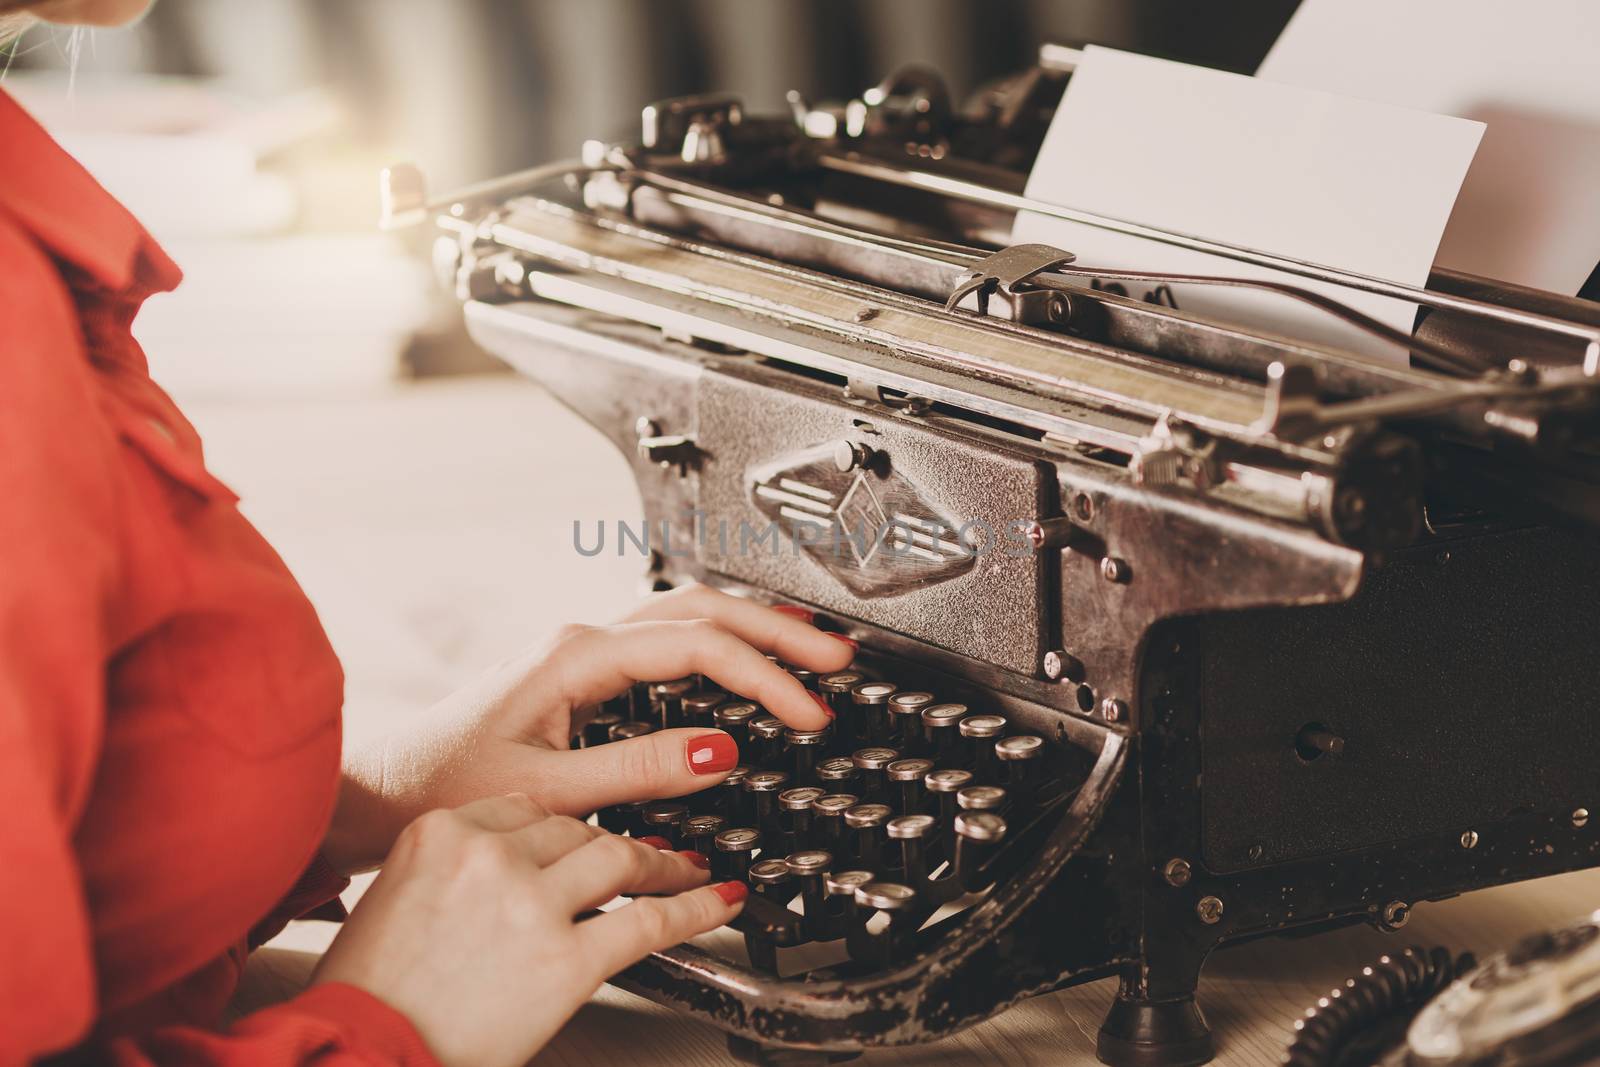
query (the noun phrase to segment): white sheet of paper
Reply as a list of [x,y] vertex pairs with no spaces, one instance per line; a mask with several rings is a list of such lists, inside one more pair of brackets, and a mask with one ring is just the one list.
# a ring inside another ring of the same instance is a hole
[[[1480,124],[1092,46],[1074,73],[1026,185],[1027,196],[1075,209],[1415,285],[1424,284],[1454,199],[1484,129]],[[1307,279],[1035,213],[1021,213],[1012,240],[1049,243],[1077,253],[1079,265],[1281,280],[1325,293],[1408,333],[1416,305],[1313,283]],[[1392,359],[1403,354],[1300,302],[1272,294],[1216,287],[1180,286],[1174,288],[1180,308]],[[1148,287],[1128,286],[1135,296]]]
[[1436,257],[1439,265],[1568,294],[1574,294],[1600,261],[1600,3],[1590,0],[1352,0],[1304,0],[1258,71],[1260,78],[1485,121],[1488,127]]

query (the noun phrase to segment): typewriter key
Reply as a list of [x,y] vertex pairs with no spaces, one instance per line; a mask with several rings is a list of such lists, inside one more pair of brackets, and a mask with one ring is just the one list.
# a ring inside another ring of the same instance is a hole
[[968,892],[981,888],[983,880],[981,868],[994,856],[1007,832],[1007,823],[1000,815],[984,811],[965,811],[955,818],[955,840],[954,863],[956,875]]
[[856,942],[852,941],[851,956],[876,957],[881,964],[892,964],[904,956],[912,936],[921,923],[922,915],[916,889],[902,884],[882,881],[873,881],[857,886],[855,893],[858,916],[884,912],[890,916],[889,928],[871,943],[862,943],[863,953],[856,952]]
[[975,785],[960,789],[956,795],[957,805],[962,811],[986,811],[1000,813],[1005,807],[1007,800],[1006,790],[1002,787],[990,785]]
[[835,727],[852,739],[857,738],[856,730],[860,723],[859,717],[854,714],[854,704],[851,697],[851,688],[867,679],[858,671],[847,670],[823,675],[817,680],[817,690],[826,700],[836,716]]
[[884,867],[883,844],[885,836],[884,826],[895,813],[886,803],[863,803],[850,808],[843,815],[844,823],[852,838],[854,860],[862,866],[875,870]]
[[617,806],[611,810],[615,813],[614,824],[608,827],[602,820],[602,826],[614,833],[624,833],[636,837],[646,836],[642,813],[646,802],[628,802]]
[[754,852],[761,846],[762,834],[754,828],[734,828],[724,830],[714,836],[714,851],[712,857],[712,877],[717,881],[747,880]]
[[648,689],[653,721],[657,727],[663,729],[677,728],[686,725],[683,707],[683,698],[697,686],[692,679],[680,679],[670,681],[651,683]]
[[818,673],[799,666],[788,664],[782,664],[785,670],[792,676],[801,682],[808,690],[817,691]]
[[658,801],[645,804],[640,813],[646,835],[663,837],[672,843],[675,849],[682,846],[682,824],[689,814],[686,804],[670,801]]
[[887,720],[887,702],[897,689],[893,683],[882,681],[867,681],[855,685],[851,691],[851,698],[863,737],[870,742],[883,743],[887,738],[889,727]]
[[769,715],[762,715],[750,720],[747,726],[752,751],[749,758],[752,765],[766,769],[776,767],[782,762],[784,734],[787,728],[781,719]]
[[905,815],[917,814],[923,810],[925,797],[924,778],[935,767],[930,760],[919,758],[895,760],[886,767],[885,772],[892,793],[897,793],[900,814]]
[[945,703],[925,707],[921,712],[920,728],[922,732],[924,751],[935,762],[947,765],[957,760],[960,746],[959,724],[968,715],[967,705],[956,703]]
[[999,776],[998,764],[995,757],[994,744],[1004,733],[1008,721],[1002,716],[988,714],[968,715],[958,725],[966,755],[967,765],[973,769],[979,779],[987,782],[996,780]]
[[615,724],[608,728],[609,741],[613,742],[625,740],[644,735],[653,732],[654,728],[650,723],[646,722],[629,721]]
[[735,701],[723,703],[713,711],[713,725],[717,728],[722,729],[733,737],[743,758],[753,758],[748,730],[749,723],[762,715],[758,705],[747,702]]
[[818,849],[806,849],[790,853],[785,863],[797,886],[802,901],[804,918],[802,928],[808,938],[821,941],[828,938],[828,925],[824,900],[827,892],[824,883],[827,873],[833,862],[833,855],[827,851]]
[[1042,775],[1043,739],[1035,735],[1018,735],[997,740],[994,747],[996,757],[1001,765],[1001,781],[1018,804],[1029,803]]
[[855,894],[856,889],[875,880],[875,873],[864,870],[850,870],[826,875],[824,879],[824,912],[827,929],[825,939],[837,939],[845,936],[858,921],[859,910],[856,903]]
[[970,771],[958,769],[935,769],[924,777],[924,788],[934,799],[937,817],[947,839],[952,832],[951,827],[958,809],[957,796],[959,791],[971,785],[974,777]]
[[685,694],[682,700],[682,707],[686,725],[697,727],[712,727],[714,723],[714,713],[718,706],[727,701],[727,695],[718,690],[699,689]]
[[937,822],[930,814],[900,815],[888,821],[885,827],[887,838],[901,842],[901,861],[899,867],[903,881],[915,887],[928,880],[928,851],[937,832]]
[[789,786],[791,776],[781,771],[758,771],[747,775],[743,783],[744,792],[751,799],[755,825],[762,833],[777,837],[781,832],[775,804],[777,794]]
[[935,699],[933,693],[918,691],[901,691],[894,694],[887,703],[889,733],[886,740],[907,752],[920,754],[924,749],[919,717],[925,707],[934,705]]
[[716,814],[691,815],[683,821],[681,830],[684,845],[709,858],[713,850],[713,838],[727,827],[725,818]]
[[804,784],[812,784],[816,779],[815,772],[816,764],[825,753],[830,734],[827,729],[812,731],[801,731],[786,729],[783,736],[790,767],[795,781]]
[[749,869],[748,879],[757,892],[778,904],[787,905],[800,890],[785,859],[765,858],[754,862]]
[[861,794],[871,800],[879,801],[888,799],[889,793],[886,783],[886,769],[889,764],[900,758],[901,754],[895,749],[883,747],[868,747],[856,751],[850,759],[860,773]]
[[717,794],[715,808],[731,825],[747,825],[752,822],[754,809],[743,787],[745,780],[752,771],[748,766],[741,764],[733,769],[719,786],[715,787]]
[[845,812],[859,803],[859,797],[849,794],[825,794],[812,801],[816,845],[842,854],[845,847],[845,841],[843,817]]
[[603,744],[610,740],[610,728],[626,721],[623,716],[612,710],[600,710],[583,727],[580,733],[580,747],[589,748]]
[[784,840],[790,848],[809,848],[813,837],[813,822],[812,803],[824,794],[824,790],[815,786],[803,786],[784,790],[777,795]]
[[820,761],[816,768],[816,780],[832,792],[857,792],[859,785],[860,775],[851,757],[837,756]]

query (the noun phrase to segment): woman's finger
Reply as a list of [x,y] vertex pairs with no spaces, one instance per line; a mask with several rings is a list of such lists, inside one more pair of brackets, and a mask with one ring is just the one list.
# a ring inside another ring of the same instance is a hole
[[587,956],[603,980],[652,952],[667,948],[731,921],[740,912],[747,890],[741,882],[725,882],[666,897],[642,898],[578,923],[579,935],[585,945]]
[[708,876],[706,871],[683,855],[658,849],[637,840],[606,834],[580,847],[546,868],[546,875],[541,881],[541,891],[549,894],[572,914],[593,909],[620,895],[678,893],[704,884]]
[[532,861],[541,868],[548,867],[592,841],[606,834],[605,830],[570,816],[553,816],[513,831],[512,835]]
[[820,672],[843,670],[853,659],[853,646],[820,630],[797,612],[785,612],[702,585],[694,584],[647,597],[629,617],[629,621],[657,621],[703,618],[712,621],[760,650],[776,655],[780,660]]
[[738,762],[738,748],[732,737],[722,731],[686,728],[651,733],[640,737],[577,750],[530,752],[529,776],[538,781],[541,798],[554,811],[578,815],[617,804],[687,795],[722,781]]
[[578,631],[565,638],[551,655],[550,663],[560,667],[559,688],[569,708],[594,703],[618,694],[637,681],[651,681],[703,674],[729,691],[759,703],[796,729],[813,730],[824,728],[832,717],[825,704],[791,675],[747,643],[708,619],[685,621],[638,622]]
[[513,832],[536,824],[549,817],[550,810],[524,793],[510,793],[482,798],[455,808],[453,813],[476,828],[493,832]]

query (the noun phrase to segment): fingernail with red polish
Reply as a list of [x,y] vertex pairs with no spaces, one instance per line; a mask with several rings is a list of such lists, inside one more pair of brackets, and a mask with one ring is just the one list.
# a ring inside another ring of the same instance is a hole
[[808,695],[815,701],[823,712],[831,719],[835,718],[836,713],[821,695],[808,691]]
[[699,736],[689,740],[686,745],[686,757],[689,768],[694,775],[705,775],[721,773],[731,770],[738,762],[738,746],[732,737],[724,733],[712,733]]
[[859,650],[859,643],[855,640],[845,635],[829,631],[826,631],[828,636],[848,645],[853,650]]
[[773,605],[773,610],[808,623],[812,622],[815,614],[811,610],[797,605],[783,604]]
[[671,842],[663,837],[657,836],[643,836],[636,839],[641,842],[659,850],[673,850],[673,846]]
[[683,857],[697,867],[703,870],[709,870],[710,866],[710,862],[709,858],[696,851],[690,850],[681,850],[677,854]]
[[725,903],[730,906],[735,906],[743,903],[748,894],[748,889],[745,883],[737,881],[730,881],[717,884],[712,887]]

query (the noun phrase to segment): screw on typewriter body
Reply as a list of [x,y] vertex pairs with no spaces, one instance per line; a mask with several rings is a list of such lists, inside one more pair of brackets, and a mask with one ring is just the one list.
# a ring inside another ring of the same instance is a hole
[[748,728],[749,723],[761,716],[761,709],[754,703],[736,701],[723,703],[714,710],[713,717],[713,726],[723,730],[733,737],[740,753],[747,757],[751,755]]
[[961,886],[970,892],[981,888],[984,881],[983,868],[999,849],[1007,831],[1006,820],[993,812],[969,811],[958,814],[954,821],[955,844],[953,866]]
[[726,828],[727,822],[723,816],[712,814],[702,814],[689,816],[683,822],[681,830],[683,844],[709,859],[713,852],[715,836]]
[[861,443],[845,439],[836,442],[833,448],[833,459],[836,469],[841,472],[847,472],[854,469],[870,469],[876,457],[876,453],[871,447]]
[[970,715],[960,721],[958,729],[961,738],[964,757],[961,762],[972,769],[978,779],[987,782],[996,781],[999,776],[998,760],[995,755],[994,743],[1003,736],[1007,723],[1006,719],[999,715],[984,714],[980,715]]
[[722,831],[714,836],[714,852],[712,858],[712,877],[720,881],[747,880],[754,852],[761,846],[762,834],[754,828],[733,828]]
[[768,715],[764,715],[750,720],[746,726],[751,745],[750,761],[755,767],[770,768],[782,762],[784,734],[787,728],[781,719]]
[[807,936],[816,940],[826,939],[828,931],[825,901],[826,891],[825,880],[829,869],[833,863],[833,855],[826,850],[806,849],[790,853],[784,862],[801,896],[804,914],[803,929]]
[[970,771],[959,769],[934,769],[924,777],[924,789],[933,797],[936,808],[935,812],[947,844],[953,831],[953,821],[957,815],[959,791],[972,785],[973,776]]
[[824,880],[825,895],[823,912],[827,929],[825,934],[817,940],[831,940],[846,936],[852,928],[864,920],[860,915],[855,896],[856,889],[873,881],[876,876],[874,872],[865,870],[851,870],[826,874]]
[[899,841],[901,845],[899,868],[902,880],[913,886],[919,886],[927,880],[929,868],[928,855],[937,831],[937,822],[933,816],[925,814],[900,815],[888,821],[885,827],[886,834],[890,840]]
[[898,792],[899,810],[903,816],[921,812],[924,806],[925,794],[924,778],[934,767],[931,761],[921,758],[897,759],[884,770],[891,789]]
[[783,736],[795,782],[811,785],[815,780],[815,772],[818,761],[825,753],[830,734],[827,729],[812,731],[801,731],[786,729]]
[[968,706],[957,703],[945,703],[927,706],[921,712],[920,721],[925,753],[937,763],[948,765],[959,758],[960,740],[959,724],[968,714]]
[[835,715],[834,729],[837,735],[852,745],[862,740],[863,721],[855,713],[855,707],[851,695],[851,689],[867,679],[859,672],[848,670],[823,675],[817,681],[817,690],[823,697]]
[[684,726],[683,698],[695,687],[691,679],[679,679],[670,681],[652,683],[649,687],[649,698],[655,723],[659,728],[668,729]]
[[698,727],[710,727],[714,725],[715,710],[728,699],[725,693],[715,690],[699,689],[686,693],[682,699],[682,709],[686,725]]
[[778,904],[785,905],[794,898],[799,889],[786,860],[778,858],[764,858],[752,864],[749,871],[749,881],[757,892]]
[[1106,697],[1100,701],[1100,709],[1102,717],[1108,722],[1115,723],[1124,721],[1127,716],[1127,706],[1124,701],[1111,697]]
[[895,694],[897,688],[893,683],[881,681],[870,681],[856,684],[850,692],[862,733],[866,740],[881,743],[887,739],[888,727],[886,707],[890,697]]
[[1180,857],[1169,860],[1163,869],[1163,876],[1169,885],[1180,888],[1188,884],[1192,877],[1192,867],[1188,862]]
[[1224,905],[1221,899],[1213,895],[1208,895],[1200,899],[1196,904],[1195,909],[1197,917],[1206,925],[1214,925],[1220,922],[1224,913]]
[[603,744],[610,740],[609,732],[612,727],[620,724],[626,720],[615,711],[601,709],[583,726],[579,736],[581,748],[589,748]]
[[1003,813],[1008,800],[1008,793],[1003,787],[991,785],[970,785],[959,790],[956,795],[957,807],[963,811]]
[[1062,681],[1081,682],[1085,676],[1086,671],[1082,661],[1063,650],[1053,650],[1045,654],[1042,661],[1043,672],[1049,681]]
[[900,758],[900,753],[893,748],[874,746],[857,750],[851,757],[853,763],[860,773],[861,794],[869,800],[882,801],[889,797],[886,774],[888,765]]
[[1111,556],[1104,556],[1100,562],[1100,571],[1102,576],[1106,581],[1116,583],[1127,583],[1131,578],[1131,569],[1124,559]]
[[889,915],[889,925],[882,935],[869,941],[864,937],[866,927],[863,922],[854,932],[860,940],[852,940],[850,949],[853,959],[873,959],[885,965],[896,963],[906,955],[912,938],[923,918],[917,890],[907,885],[874,880],[855,888],[855,900],[858,912],[869,916],[881,912]]
[[894,814],[893,809],[884,803],[863,803],[853,806],[844,812],[843,819],[848,835],[852,840],[845,854],[852,855],[858,864],[873,871],[884,867],[883,849],[885,834],[884,827]]
[[787,773],[780,771],[759,771],[748,774],[744,780],[743,788],[751,803],[754,824],[763,833],[775,838],[782,832],[776,804],[777,795],[788,787],[791,779]]
[[860,773],[851,758],[846,756],[835,756],[820,761],[816,768],[816,779],[828,792],[860,792]]
[[806,848],[812,845],[814,837],[812,803],[826,793],[823,789],[815,786],[803,786],[784,790],[778,794],[778,803],[783,834],[788,848]]
[[816,846],[842,853],[846,846],[845,828],[843,817],[846,811],[859,804],[859,797],[851,794],[826,794],[812,801]]
[[891,696],[887,703],[887,718],[888,726],[885,739],[908,753],[922,753],[923,741],[920,716],[923,709],[934,704],[935,698],[932,693],[917,691],[900,691]]
[[744,789],[744,782],[752,771],[749,766],[741,764],[736,766],[716,789],[717,795],[714,807],[731,825],[748,825],[754,821],[754,809],[749,795]]
[[689,814],[687,806],[683,803],[668,801],[658,801],[645,804],[640,813],[645,834],[662,837],[671,842],[674,848],[682,847],[682,824]]

